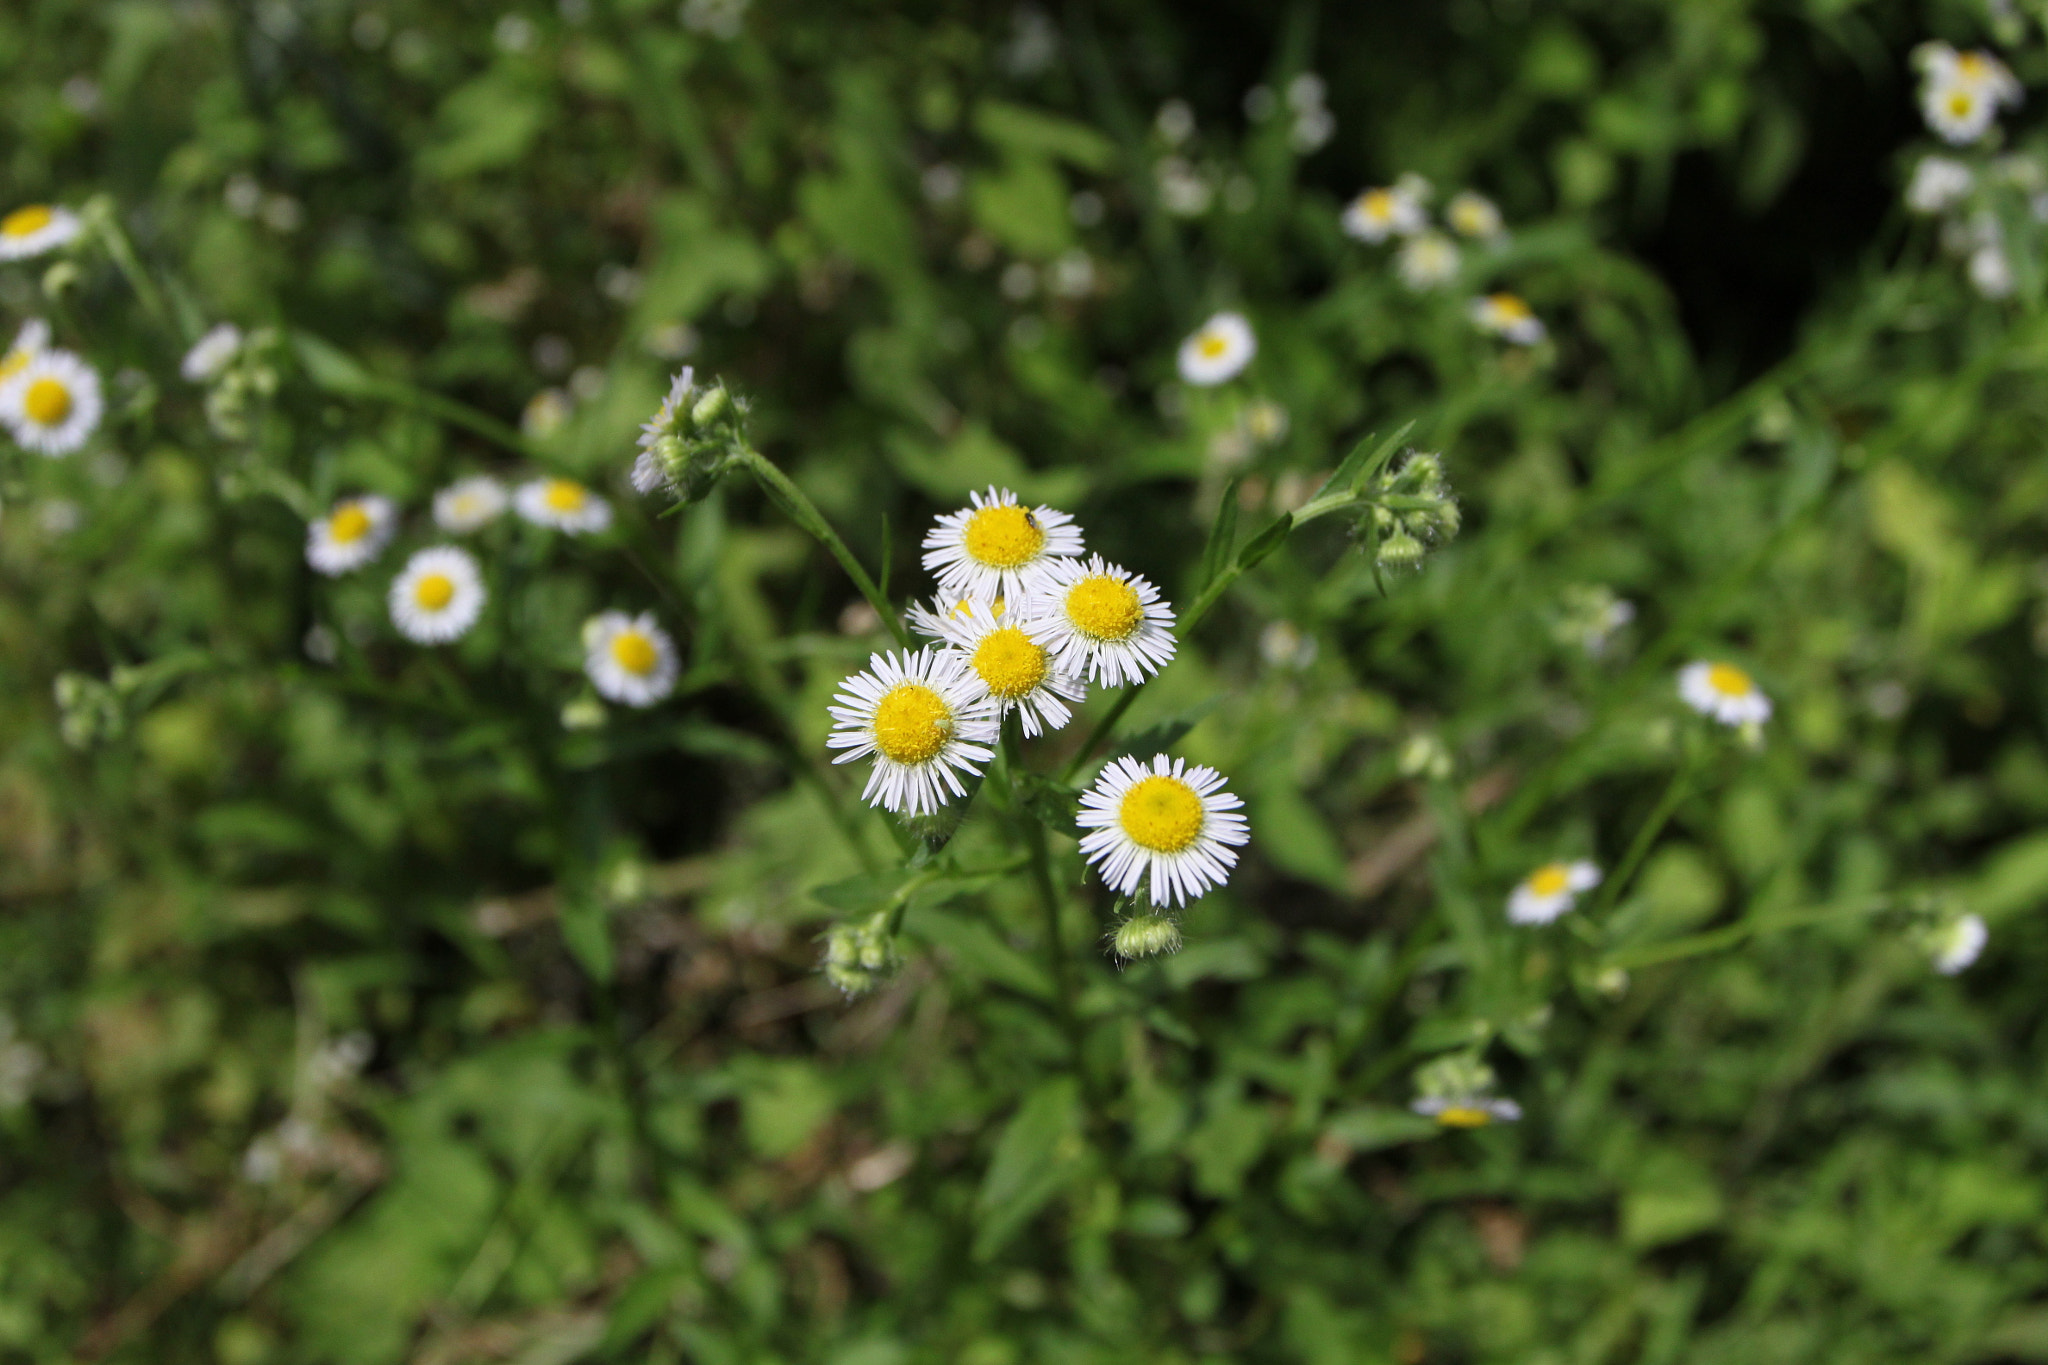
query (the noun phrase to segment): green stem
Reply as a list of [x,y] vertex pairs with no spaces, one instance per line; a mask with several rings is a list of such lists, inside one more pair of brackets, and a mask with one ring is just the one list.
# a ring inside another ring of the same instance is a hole
[[1061,900],[1053,873],[1043,824],[1019,803],[1012,774],[1022,770],[1020,723],[1014,714],[1003,719],[1001,781],[1011,814],[1025,838],[1034,887],[1041,906],[1048,966],[1056,989],[1057,1010],[1061,1025],[1069,1038],[1077,1074],[1081,1071],[1082,1037],[1075,999],[1075,989],[1062,932]]
[[189,345],[196,337],[179,325],[160,286],[142,264],[116,214],[110,201],[97,206],[93,217],[99,236],[109,255],[157,324]]
[[1650,848],[1682,800],[1696,766],[1696,751],[1689,749],[1685,759],[1674,773],[1657,805],[1643,823],[1612,877],[1608,878],[1601,889],[1595,911],[1603,913],[1614,905],[1646,857]]
[[907,650],[915,647],[907,627],[866,571],[808,497],[780,469],[751,447],[743,446],[736,449],[735,458],[743,465],[780,509],[833,555],[901,646]]
[[1859,917],[1884,911],[1892,904],[1887,897],[1772,916],[1756,917],[1703,933],[1611,953],[1601,960],[1601,968],[1633,969],[1691,958],[1731,947],[1749,938],[1838,919]]

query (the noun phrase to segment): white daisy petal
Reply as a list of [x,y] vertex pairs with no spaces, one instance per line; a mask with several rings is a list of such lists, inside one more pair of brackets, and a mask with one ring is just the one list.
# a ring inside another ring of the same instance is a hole
[[846,678],[829,711],[835,723],[827,747],[844,750],[833,762],[844,763],[872,757],[873,765],[862,799],[895,813],[927,815],[966,791],[959,774],[976,774],[991,759],[998,729],[995,705],[957,650],[927,650],[871,655],[869,669]]
[[1174,656],[1173,612],[1150,582],[1095,555],[1088,560],[1070,559],[1052,565],[1045,587],[1026,601],[1021,613],[1033,638],[1053,650],[1057,666],[1072,674],[1083,675],[1107,687],[1134,684],[1159,671]]
[[[16,443],[27,450],[51,457],[67,456],[85,445],[106,412],[98,373],[85,361],[69,351],[41,348],[19,363],[0,384],[0,416]],[[10,351],[7,358],[10,362],[18,351]]]
[[326,576],[338,576],[360,568],[375,560],[395,534],[397,514],[393,502],[379,495],[366,495],[337,501],[326,515],[313,521],[308,528],[306,559],[311,567]]
[[480,618],[487,595],[477,563],[466,551],[450,546],[436,546],[415,552],[388,591],[388,605],[394,624],[409,640],[424,644],[448,643],[468,632]]
[[244,334],[233,323],[221,323],[208,330],[188,351],[180,364],[181,376],[189,382],[204,383],[219,375],[233,359],[241,346]]
[[82,222],[74,212],[54,205],[36,204],[18,208],[0,218],[0,261],[29,259],[68,244],[82,231]]
[[1988,930],[1982,917],[1970,912],[1958,917],[1945,927],[1938,938],[1934,964],[1936,970],[1945,975],[1957,975],[1974,963],[1980,955],[1988,940]]
[[481,528],[502,515],[508,506],[509,496],[501,482],[487,475],[473,475],[459,479],[436,493],[433,502],[433,517],[437,526],[452,534],[466,534]]
[[1590,861],[1579,861],[1550,863],[1536,869],[1516,885],[1508,900],[1507,913],[1511,923],[1526,925],[1549,924],[1574,908],[1579,894],[1598,885],[1603,877],[1600,869]]
[[920,632],[935,634],[963,658],[967,672],[995,704],[998,720],[1014,708],[1018,713],[1027,738],[1062,728],[1073,718],[1069,703],[1077,704],[1086,698],[1087,684],[1080,676],[1060,666],[1048,647],[1035,638],[1020,616],[994,609],[978,599],[965,598],[950,612],[913,608],[912,618]]
[[583,634],[586,652],[585,670],[599,694],[608,700],[640,708],[653,706],[673,692],[680,673],[679,656],[673,639],[658,623],[652,611],[635,616],[609,610],[587,621]]
[[1134,895],[1141,881],[1147,881],[1153,906],[1182,905],[1226,881],[1236,859],[1235,848],[1249,841],[1248,823],[1240,813],[1242,801],[1224,789],[1224,779],[1216,770],[1155,754],[1149,767],[1128,755],[1106,764],[1089,790],[1081,795],[1077,823],[1083,832],[1080,851],[1119,895]]
[[45,320],[37,318],[25,321],[13,343],[0,357],[0,383],[4,383],[22,370],[33,358],[47,349],[51,338],[51,329]]
[[513,497],[514,508],[522,518],[535,524],[573,534],[600,533],[610,526],[613,514],[609,503],[578,481],[560,477],[548,477],[529,481],[519,486]]
[[1082,535],[1070,515],[1045,506],[1025,509],[1013,492],[992,487],[985,493],[970,494],[971,507],[939,516],[923,542],[923,566],[938,578],[941,594],[948,597],[975,597],[990,604],[999,599],[1020,600],[1046,583],[1052,566],[1082,553]]

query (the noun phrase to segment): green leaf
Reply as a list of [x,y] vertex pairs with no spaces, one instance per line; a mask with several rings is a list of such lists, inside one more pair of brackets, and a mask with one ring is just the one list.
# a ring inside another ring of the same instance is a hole
[[1360,439],[1333,473],[1317,491],[1311,501],[1332,492],[1356,489],[1363,482],[1379,473],[1391,459],[1416,424],[1412,420],[1403,424],[1376,446],[1369,445],[1373,438],[1370,433]]
[[374,378],[353,357],[310,333],[294,330],[290,335],[291,344],[308,378],[318,387],[333,393],[360,394],[374,387]]
[[1126,738],[1119,747],[1126,753],[1146,761],[1153,755],[1166,752],[1219,706],[1224,698],[1219,695],[1180,712]]
[[1001,1135],[976,1201],[977,1227],[973,1244],[973,1257],[984,1262],[994,1256],[1080,1171],[1086,1151],[1080,1132],[1078,1086],[1072,1077],[1060,1077],[1041,1084],[1024,1101]]
[[1223,490],[1222,499],[1205,550],[1197,582],[1196,595],[1213,583],[1228,565],[1235,538],[1239,512],[1238,492],[1243,481],[1243,475],[1232,477]]
[[1239,569],[1248,571],[1268,557],[1283,543],[1293,526],[1292,513],[1282,513],[1277,519],[1262,530],[1248,542],[1238,556]]
[[985,139],[1009,152],[1052,157],[1088,171],[1099,173],[1109,167],[1116,155],[1115,144],[1106,136],[1087,125],[1008,102],[987,99],[976,106],[974,117],[975,130]]
[[453,179],[513,164],[521,159],[548,117],[545,103],[535,91],[497,74],[487,74],[455,89],[442,103],[437,114],[441,137],[418,155],[417,162],[426,175],[440,179]]
[[740,1072],[743,1125],[753,1150],[773,1160],[789,1156],[805,1145],[836,1108],[836,1095],[818,1070],[803,1060],[778,1060],[751,1065]]
[[1080,793],[1077,789],[1033,772],[1026,771],[1017,774],[1017,783],[1025,808],[1044,825],[1055,830],[1070,831],[1075,828]]
[[1348,1109],[1332,1116],[1325,1128],[1326,1133],[1354,1152],[1374,1151],[1432,1137],[1439,1131],[1439,1125],[1433,1120],[1400,1108],[1367,1104]]
[[994,982],[1030,998],[1049,1003],[1056,996],[1053,984],[1042,965],[1013,947],[985,923],[962,915],[940,913],[935,905],[913,903],[905,919],[904,932],[950,954],[962,972],[972,978]]

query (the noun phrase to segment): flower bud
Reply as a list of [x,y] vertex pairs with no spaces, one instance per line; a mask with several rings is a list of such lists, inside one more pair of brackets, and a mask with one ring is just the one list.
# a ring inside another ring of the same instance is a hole
[[1382,566],[1390,568],[1412,568],[1420,563],[1425,553],[1424,546],[1404,529],[1397,529],[1393,534],[1382,540],[1378,552],[1378,561]]
[[1127,960],[1170,954],[1178,951],[1182,943],[1182,935],[1177,925],[1167,916],[1154,913],[1133,917],[1117,927],[1113,939],[1113,950],[1118,957]]
[[689,418],[692,428],[700,431],[708,428],[730,414],[733,409],[733,402],[727,389],[721,383],[714,386],[696,401],[690,412]]
[[48,299],[55,301],[78,284],[81,278],[81,271],[75,263],[67,260],[51,265],[43,275],[42,284],[43,292]]

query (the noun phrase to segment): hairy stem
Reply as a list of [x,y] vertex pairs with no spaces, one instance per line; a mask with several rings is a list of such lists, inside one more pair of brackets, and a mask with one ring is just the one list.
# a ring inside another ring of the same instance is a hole
[[786,514],[833,555],[898,642],[906,651],[915,647],[901,616],[893,609],[871,577],[812,502],[778,467],[750,447],[739,447],[736,458]]

